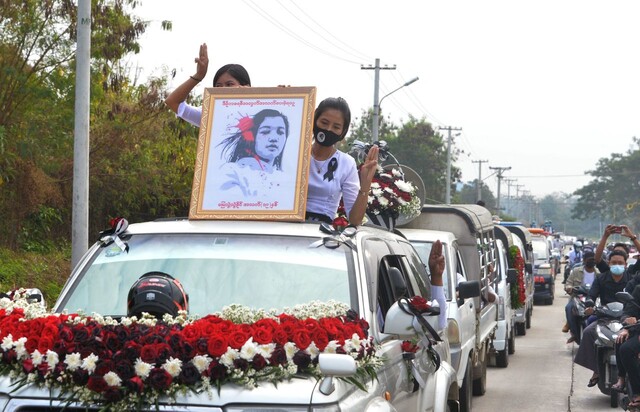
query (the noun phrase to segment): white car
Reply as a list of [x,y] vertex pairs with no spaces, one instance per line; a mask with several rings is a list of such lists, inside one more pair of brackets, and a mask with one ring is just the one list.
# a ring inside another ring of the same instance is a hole
[[[311,302],[333,302],[333,306],[353,309],[338,318],[357,330],[368,327],[368,339],[346,332],[346,339],[331,340],[321,351],[315,339],[306,349],[274,337],[258,346],[256,331],[238,350],[226,346],[218,360],[211,352],[212,335],[185,342],[181,325],[159,330],[168,335],[136,339],[139,329],[113,325],[114,335],[99,342],[83,334],[82,343],[89,339],[96,347],[91,349],[75,344],[78,334],[66,333],[55,347],[63,352],[46,354],[49,360],[60,359],[57,370],[44,367],[30,373],[76,373],[84,369],[107,384],[74,385],[76,396],[92,395],[96,387],[104,395],[118,393],[135,398],[137,391],[159,382],[150,382],[148,365],[138,345],[160,345],[152,359],[165,358],[149,368],[165,377],[170,373],[175,381],[211,382],[211,391],[179,392],[157,398],[157,407],[163,411],[185,410],[218,412],[259,411],[303,412],[360,411],[446,411],[456,404],[458,393],[455,372],[449,363],[449,346],[443,331],[429,333],[438,327],[437,311],[432,303],[425,315],[408,312],[410,297],[430,298],[427,270],[408,240],[390,232],[365,226],[343,234],[321,229],[319,224],[272,222],[179,220],[133,224],[123,233],[108,235],[92,246],[74,270],[55,305],[54,312],[84,313],[126,319],[129,287],[142,275],[153,270],[167,273],[179,280],[188,295],[189,315],[213,321],[209,314],[231,312],[240,317],[253,316],[271,308],[276,313],[295,313],[295,307],[312,308]],[[81,409],[105,406],[79,402],[66,403],[70,393],[35,385],[11,386],[12,381],[6,376],[0,377],[0,411]],[[94,359],[88,354],[95,350],[135,364],[135,371],[117,367],[118,361]],[[355,373],[362,370],[364,359],[377,359],[376,379]],[[271,376],[259,370],[294,373],[292,378],[269,381]],[[181,375],[189,362],[198,366],[198,373],[190,377]],[[265,354],[267,366],[281,365],[270,369],[258,369],[258,354]],[[78,352],[81,358],[63,358],[64,348]],[[144,410],[157,410],[155,404],[136,405]],[[305,367],[316,371],[316,377],[303,372]],[[309,329],[317,324],[312,316],[307,321]],[[13,343],[3,340],[3,349],[11,348]],[[285,345],[278,358],[274,354],[280,345]],[[225,336],[229,343],[235,338]]]

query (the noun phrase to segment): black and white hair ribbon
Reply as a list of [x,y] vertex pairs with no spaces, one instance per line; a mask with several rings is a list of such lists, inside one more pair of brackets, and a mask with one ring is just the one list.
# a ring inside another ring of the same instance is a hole
[[323,175],[323,180],[327,180],[329,181],[333,180],[334,176],[334,171],[336,171],[338,166],[338,162],[336,158],[335,157],[330,160],[330,161],[327,168],[327,172]]

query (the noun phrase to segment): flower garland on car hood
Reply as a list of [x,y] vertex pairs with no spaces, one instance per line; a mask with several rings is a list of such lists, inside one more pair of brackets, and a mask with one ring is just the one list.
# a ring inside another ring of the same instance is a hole
[[50,313],[40,305],[29,303],[23,289],[12,294],[12,298],[0,298],[0,374],[9,375],[17,386],[33,384],[59,389],[65,403],[78,402],[84,405],[103,405],[106,410],[137,410],[157,403],[160,397],[167,396],[170,403],[179,395],[192,391],[199,393],[231,383],[255,388],[262,382],[281,382],[300,374],[319,378],[318,355],[322,353],[350,354],[356,361],[358,368],[357,376],[346,379],[364,389],[365,378],[375,378],[375,371],[382,362],[368,333],[368,324],[346,305],[338,302],[313,302],[285,310],[278,315],[273,311],[255,311],[240,305],[227,306],[222,312],[197,319],[188,318],[185,312],[175,318],[166,314],[161,322],[152,317],[114,319],[98,315],[62,314]]

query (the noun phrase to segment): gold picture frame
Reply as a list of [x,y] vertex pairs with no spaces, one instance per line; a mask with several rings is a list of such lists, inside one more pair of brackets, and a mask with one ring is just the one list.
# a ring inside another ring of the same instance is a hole
[[305,216],[316,91],[316,87],[274,87],[270,88],[206,88],[204,92],[202,112],[189,214],[189,219],[234,219],[304,221]]

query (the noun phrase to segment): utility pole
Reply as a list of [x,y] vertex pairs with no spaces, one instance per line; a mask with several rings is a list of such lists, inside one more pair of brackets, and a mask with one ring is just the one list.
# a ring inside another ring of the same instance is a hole
[[361,66],[361,70],[374,70],[374,99],[373,110],[372,133],[372,141],[374,142],[378,141],[379,129],[379,117],[380,113],[379,98],[379,74],[380,70],[396,70],[396,65],[390,67],[385,65],[384,67],[380,67],[380,59],[376,57],[375,62],[375,66],[368,65],[368,67]]
[[507,194],[508,206],[509,207],[505,206],[505,211],[508,211],[512,209],[512,202],[511,198],[510,191],[512,184],[512,183],[517,181],[517,179],[504,179],[507,185]]
[[447,149],[447,160],[446,183],[446,189],[445,204],[451,204],[451,146],[452,138],[451,131],[460,131],[463,129],[459,127],[446,126],[444,127],[439,127],[438,130],[448,130]]
[[479,160],[477,161],[472,161],[472,163],[478,163],[479,165],[478,179],[476,185],[477,194],[476,198],[477,197],[476,201],[478,201],[482,200],[481,191],[481,184],[482,180],[481,175],[482,175],[481,171],[482,163],[486,163],[489,161],[485,160]]
[[501,181],[503,178],[503,173],[511,169],[511,167],[490,167],[491,170],[497,170],[496,174],[498,179],[497,192],[497,205],[496,209],[499,211],[501,210],[500,205],[500,195]]
[[88,248],[89,185],[89,136],[90,78],[91,15],[91,0],[79,0],[77,8],[77,38],[76,61],[75,119],[74,124],[74,144],[72,214],[72,256],[71,269],[74,268]]

